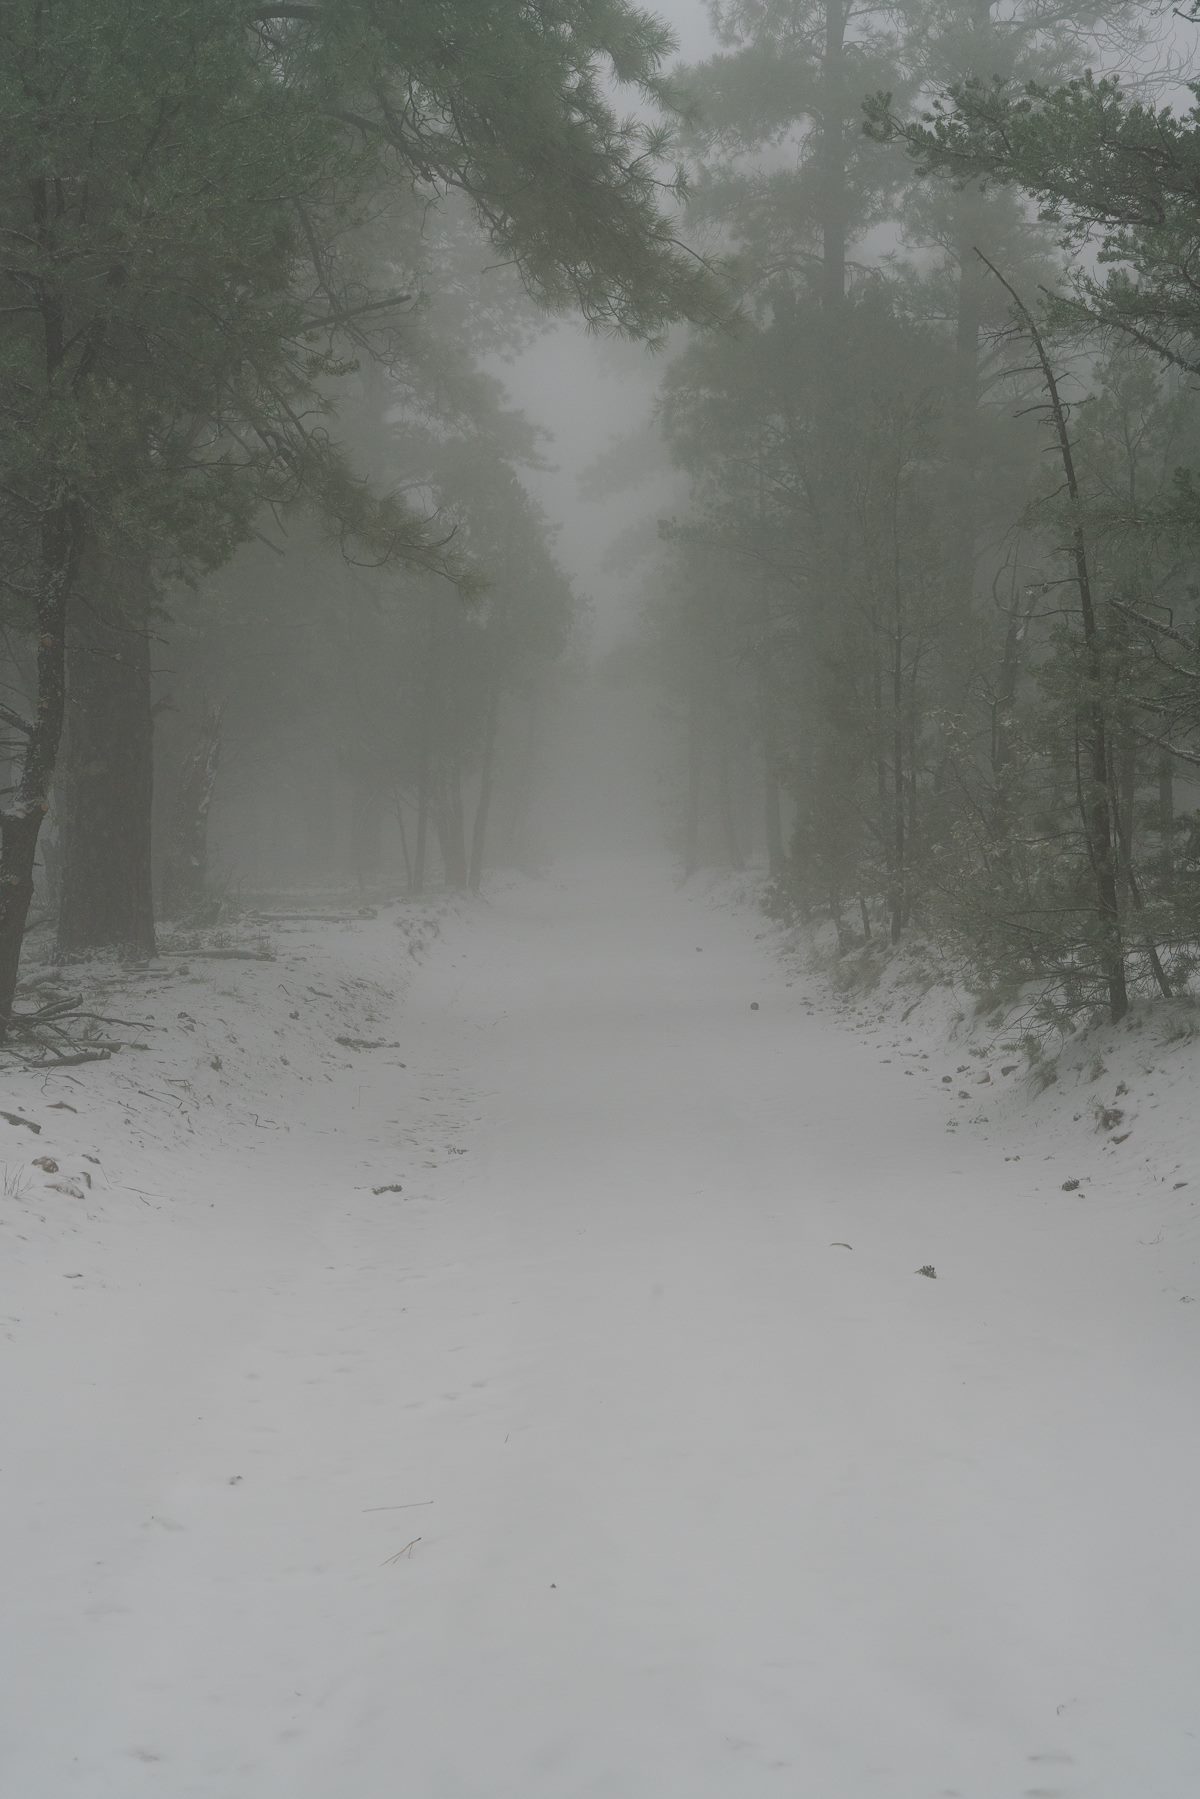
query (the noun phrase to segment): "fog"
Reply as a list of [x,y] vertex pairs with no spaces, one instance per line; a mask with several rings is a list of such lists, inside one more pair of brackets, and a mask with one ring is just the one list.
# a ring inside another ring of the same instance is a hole
[[1012,0],[671,0],[646,13],[631,0],[316,0],[246,9],[226,0],[7,0],[0,21],[0,1013],[0,1534],[8,1552],[0,1662],[0,1796],[60,1799],[1190,1799],[1200,1791],[1196,1386],[1200,896],[1200,119],[1197,9]]

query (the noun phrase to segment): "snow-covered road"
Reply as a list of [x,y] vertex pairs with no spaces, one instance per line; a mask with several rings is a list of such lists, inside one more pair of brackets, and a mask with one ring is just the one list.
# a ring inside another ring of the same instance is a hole
[[4,1301],[9,1366],[3,1441],[4,1648],[0,1657],[0,1790],[14,1799],[788,1799],[1193,1799],[1200,1790],[1200,1558],[1196,1311],[1165,1294],[1115,1190],[1090,1213],[1063,1195],[1058,1173],[948,1129],[940,1064],[881,1057],[781,973],[752,919],[681,895],[653,872],[516,889],[452,930],[388,1026],[404,1057],[363,1055],[358,1076],[305,1090],[303,1118],[179,1162],[181,1199]]

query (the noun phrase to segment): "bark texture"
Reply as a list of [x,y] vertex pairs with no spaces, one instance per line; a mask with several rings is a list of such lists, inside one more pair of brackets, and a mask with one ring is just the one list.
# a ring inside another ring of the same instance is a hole
[[63,856],[58,940],[60,953],[72,956],[106,949],[151,956],[156,949],[152,877],[153,718],[151,684],[150,629],[156,595],[149,570],[137,559],[90,557],[75,599],[67,661],[68,743],[62,802]]

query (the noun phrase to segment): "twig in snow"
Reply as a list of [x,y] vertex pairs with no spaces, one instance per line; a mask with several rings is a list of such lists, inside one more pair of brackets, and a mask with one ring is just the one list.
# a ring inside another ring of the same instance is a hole
[[413,1539],[400,1550],[393,1555],[385,1559],[381,1566],[395,1565],[402,1557],[407,1556],[411,1559],[411,1550],[423,1539],[419,1536]]

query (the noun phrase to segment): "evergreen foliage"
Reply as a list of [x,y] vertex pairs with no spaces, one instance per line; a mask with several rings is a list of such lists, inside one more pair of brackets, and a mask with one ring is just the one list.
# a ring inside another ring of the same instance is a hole
[[[738,337],[695,342],[676,359],[664,382],[660,425],[692,498],[669,532],[680,572],[663,580],[662,622],[689,633],[676,596],[692,543],[721,548],[725,638],[693,622],[690,633],[728,673],[701,701],[733,721],[756,685],[755,725],[708,724],[784,791],[791,838],[773,903],[832,918],[844,946],[884,929],[894,942],[916,927],[964,956],[980,986],[1069,1017],[1098,1004],[1119,1018],[1130,990],[1177,992],[1190,973],[1197,931],[1191,769],[1197,765],[1196,444],[1195,149],[1198,115],[1141,98],[1122,75],[1096,76],[1078,66],[1084,45],[1129,56],[1146,21],[1137,9],[946,6],[894,13],[780,0],[712,7],[722,50],[695,73],[699,204],[710,227],[736,247],[747,317]],[[904,254],[870,255],[870,234],[886,219],[903,234]]]
[[[36,647],[23,678],[25,709],[7,707],[17,766],[0,829],[0,1036],[11,1008],[40,827],[49,806],[62,735],[77,583],[138,562],[137,593],[218,567],[259,528],[263,511],[311,505],[348,555],[448,576],[469,593],[480,585],[418,489],[371,484],[353,464],[340,423],[342,386],[374,360],[394,374],[410,353],[405,323],[418,298],[401,273],[416,220],[452,195],[463,196],[472,228],[541,308],[577,311],[592,327],[654,339],[677,317],[716,318],[722,306],[705,265],[678,237],[681,178],[668,167],[668,32],[626,0],[551,0],[529,7],[488,0],[448,8],[431,0],[325,0],[275,6],[225,0],[15,0],[0,11],[0,104],[6,151],[0,189],[0,598],[16,644]],[[444,369],[436,406],[452,415],[468,402]],[[117,816],[130,783],[93,779]],[[622,118],[612,102],[617,87],[634,89],[641,111]],[[76,681],[80,704],[103,707],[105,685]],[[145,634],[149,615],[141,598],[125,622]],[[103,858],[68,858],[99,879]],[[121,947],[118,924],[100,940]],[[82,832],[97,808],[77,812]]]

